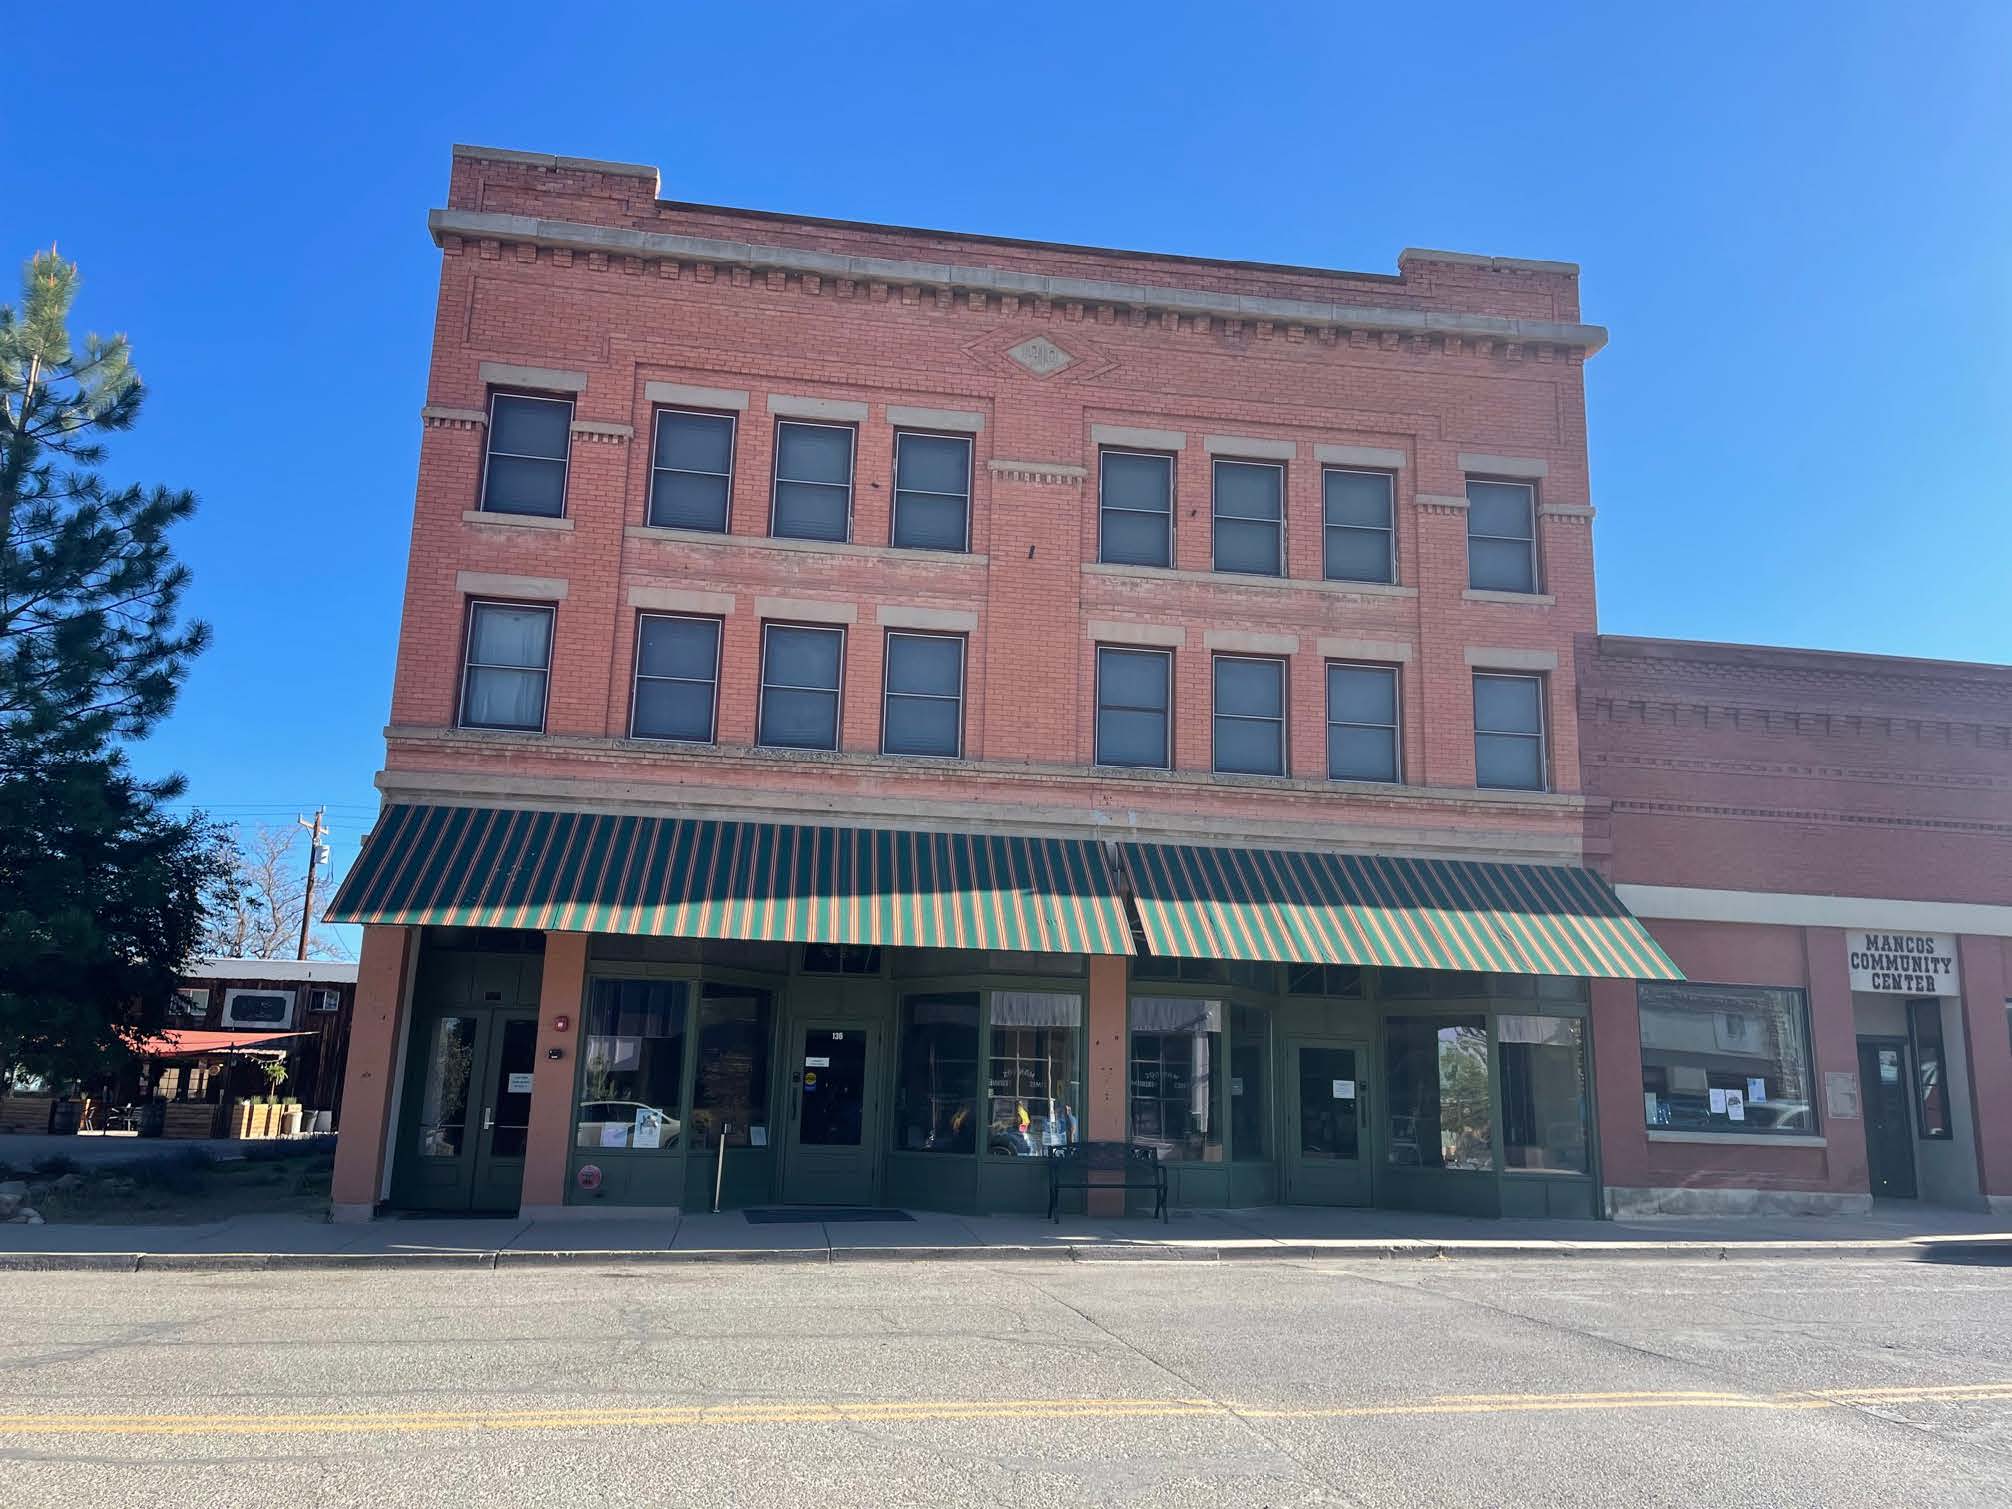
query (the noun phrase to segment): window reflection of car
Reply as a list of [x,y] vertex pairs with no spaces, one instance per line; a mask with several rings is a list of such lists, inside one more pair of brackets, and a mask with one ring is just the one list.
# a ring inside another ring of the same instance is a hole
[[[639,1124],[646,1129],[654,1125],[657,1131],[659,1148],[675,1147],[682,1126],[678,1119],[644,1103],[621,1101],[581,1102],[576,1121],[576,1146],[582,1148],[635,1147],[635,1133]],[[622,1134],[619,1141],[607,1140],[607,1128],[618,1128]],[[643,1146],[649,1146],[646,1136]]]
[[989,1135],[988,1148],[991,1153],[1019,1157],[1033,1157],[1039,1155],[1031,1137],[1026,1131],[1016,1128],[994,1128]]
[[1746,1122],[1758,1128],[1787,1132],[1805,1133],[1813,1130],[1812,1106],[1807,1102],[1784,1100],[1745,1101],[1744,1112]]

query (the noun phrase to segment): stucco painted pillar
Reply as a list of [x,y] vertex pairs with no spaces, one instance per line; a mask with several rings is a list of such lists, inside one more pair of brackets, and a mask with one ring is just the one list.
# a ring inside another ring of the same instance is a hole
[[2012,1214],[2012,1054],[2007,1051],[2007,1003],[2012,997],[2012,969],[2008,969],[2008,943],[2002,938],[1965,935],[1958,939],[1962,1028],[1981,1191],[1992,1210]]
[[1845,935],[1841,929],[1812,927],[1803,930],[1813,1059],[1811,1097],[1820,1110],[1828,1185],[1832,1191],[1845,1194],[1869,1194],[1870,1182],[1863,1113],[1866,1087],[1860,1086],[1860,1117],[1846,1118],[1829,1114],[1824,1076],[1829,1073],[1850,1073],[1855,1079],[1858,1069],[1856,1023]]
[[331,1195],[331,1219],[340,1223],[371,1220],[383,1189],[387,1149],[394,1112],[393,1096],[417,934],[408,928],[376,925],[364,927],[350,1031]]
[[[577,1051],[580,1042],[588,934],[547,932],[538,1007],[538,1030],[520,1209],[524,1216],[551,1215],[564,1207]],[[563,1033],[554,1025],[562,1017],[569,1024]],[[559,1048],[561,1056],[554,1060],[549,1050]]]
[[[1089,1141],[1126,1141],[1127,961],[1123,956],[1089,955],[1088,1066],[1082,1136]],[[1090,1190],[1088,1212],[1095,1216],[1116,1216],[1124,1213],[1124,1194],[1120,1189],[1108,1192]]]

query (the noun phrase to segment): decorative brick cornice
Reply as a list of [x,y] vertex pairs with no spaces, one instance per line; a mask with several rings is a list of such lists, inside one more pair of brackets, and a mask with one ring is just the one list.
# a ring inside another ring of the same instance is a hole
[[1572,322],[1443,311],[1347,305],[1332,302],[1228,293],[1204,287],[1176,287],[1028,273],[1002,267],[844,255],[803,246],[758,243],[462,209],[435,209],[428,217],[432,237],[448,256],[474,251],[486,260],[534,261],[546,253],[555,265],[570,266],[584,255],[590,270],[677,279],[688,266],[698,282],[711,282],[725,266],[732,286],[884,302],[893,288],[904,305],[919,304],[925,295],[940,310],[1020,312],[1102,324],[1158,322],[1163,330],[1305,344],[1310,332],[1320,344],[1378,345],[1388,351],[1577,363],[1603,347],[1607,337],[1603,327]]
[[1846,812],[1833,809],[1802,809],[1620,799],[1610,801],[1614,815],[1636,814],[1837,827],[1891,829],[2012,839],[2012,824],[1904,815]]
[[1079,487],[1087,476],[1087,469],[1081,466],[1056,462],[993,459],[987,463],[988,471],[1001,481],[1053,486]]
[[625,444],[633,439],[634,431],[632,425],[575,419],[570,426],[571,435],[588,443]]
[[487,416],[483,411],[430,405],[421,408],[422,424],[427,428],[466,430],[486,428]]
[[1468,500],[1463,496],[1418,493],[1413,500],[1421,513],[1439,515],[1455,515],[1467,513],[1470,506]]
[[1581,723],[1689,726],[1801,737],[1883,739],[1892,741],[1961,743],[1989,749],[2012,749],[2012,724],[1989,720],[1845,711],[1796,705],[1786,702],[1767,703],[1669,695],[1634,695],[1627,691],[1601,688],[1582,680],[1577,700]]

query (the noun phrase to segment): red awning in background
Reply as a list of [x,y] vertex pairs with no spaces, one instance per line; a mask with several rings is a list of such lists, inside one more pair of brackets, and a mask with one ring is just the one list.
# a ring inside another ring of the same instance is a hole
[[239,1032],[208,1030],[185,1030],[165,1032],[138,1040],[132,1045],[136,1053],[145,1058],[169,1058],[249,1051],[267,1047],[279,1040],[314,1035],[301,1032]]

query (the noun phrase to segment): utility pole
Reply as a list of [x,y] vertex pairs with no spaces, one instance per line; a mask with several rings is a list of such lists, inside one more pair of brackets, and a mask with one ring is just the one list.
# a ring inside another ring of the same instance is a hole
[[323,822],[325,808],[318,807],[311,822],[303,818],[297,818],[297,825],[310,830],[310,846],[303,902],[303,910],[296,957],[300,960],[307,959],[309,936],[312,923],[316,873],[324,851],[322,841],[324,835]]

